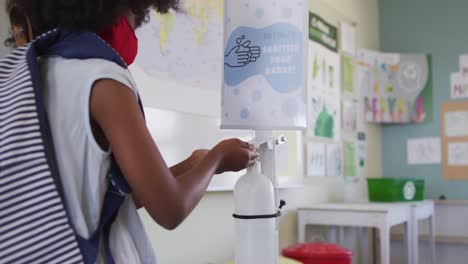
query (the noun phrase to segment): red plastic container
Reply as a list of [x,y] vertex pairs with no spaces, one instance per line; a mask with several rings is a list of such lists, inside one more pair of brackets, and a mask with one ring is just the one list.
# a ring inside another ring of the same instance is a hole
[[349,250],[341,247],[334,244],[326,243],[305,243],[289,247],[283,250],[283,254],[284,256],[301,262],[305,264],[352,264],[352,259],[353,253]]

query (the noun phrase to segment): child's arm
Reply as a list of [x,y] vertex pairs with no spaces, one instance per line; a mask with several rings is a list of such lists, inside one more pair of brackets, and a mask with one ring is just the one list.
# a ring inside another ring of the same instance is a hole
[[[201,149],[194,151],[190,157],[183,161],[171,167],[170,168],[171,173],[176,177],[180,176],[189,171],[193,168],[208,154],[209,150],[204,149]],[[137,209],[139,209],[143,206],[141,202],[139,201],[135,195],[132,195],[132,197]]]
[[209,152],[210,151],[205,149],[201,149],[193,152],[191,156],[185,160],[169,168],[174,176],[177,177],[187,172],[198,164]]
[[90,102],[90,110],[92,119],[99,125],[109,143],[115,157],[134,193],[137,198],[156,222],[167,229],[174,229],[183,221],[199,202],[206,190],[211,179],[215,172],[234,171],[239,171],[252,164],[258,157],[254,150],[248,143],[235,139],[223,141],[212,149],[195,167],[176,178],[166,164],[148,130],[134,95],[130,89],[121,83],[111,80],[100,80],[94,84]]

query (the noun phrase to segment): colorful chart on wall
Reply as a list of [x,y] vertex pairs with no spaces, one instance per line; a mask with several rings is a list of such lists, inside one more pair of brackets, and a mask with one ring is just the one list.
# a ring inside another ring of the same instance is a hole
[[301,0],[293,3],[286,1],[277,1],[272,5],[270,0],[260,0],[256,1],[227,1],[225,7],[224,76],[224,83],[222,95],[222,109],[221,124],[222,128],[247,129],[294,129],[306,127],[306,107],[305,96],[307,87],[304,77],[307,59],[306,21],[307,17],[306,2]]
[[433,113],[432,106],[433,102],[432,95],[432,69],[431,56],[424,54],[409,54],[383,53],[367,50],[359,50],[357,56],[358,86],[360,90],[363,104],[364,117],[367,122],[376,123],[422,123],[432,120]]
[[176,13],[172,11],[167,14],[160,14],[151,9],[149,16],[149,22],[141,27],[136,33],[139,40],[139,53],[135,62],[150,76],[160,80],[167,80],[194,87],[206,89],[219,89],[222,82],[222,51],[223,29],[223,14],[224,0],[181,0],[184,13]]

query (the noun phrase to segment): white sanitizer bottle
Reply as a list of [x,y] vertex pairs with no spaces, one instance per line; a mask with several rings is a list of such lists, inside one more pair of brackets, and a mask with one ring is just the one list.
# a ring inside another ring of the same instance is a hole
[[236,244],[235,249],[235,264],[278,264],[276,220],[278,211],[275,205],[274,188],[272,182],[266,176],[261,173],[261,164],[257,162],[254,166],[248,169],[246,174],[241,177],[237,182],[234,189],[235,208],[235,212],[234,216],[235,220]]

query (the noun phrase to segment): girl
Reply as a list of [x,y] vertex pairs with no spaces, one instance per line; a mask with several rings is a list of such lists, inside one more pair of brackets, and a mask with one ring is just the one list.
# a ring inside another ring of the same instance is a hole
[[[121,208],[111,230],[110,252],[117,263],[155,263],[155,258],[137,213],[137,208],[144,207],[157,223],[167,229],[173,230],[187,217],[203,196],[212,177],[216,173],[241,170],[253,164],[258,157],[253,146],[237,139],[223,141],[210,150],[197,150],[188,159],[170,168],[166,164],[148,130],[138,104],[136,88],[129,71],[109,61],[94,59],[79,60],[56,57],[46,57],[40,59],[46,109],[51,128],[58,167],[72,224],[78,235],[88,238],[98,225],[104,194],[107,189],[111,150],[133,192],[132,197],[127,199]],[[153,5],[159,12],[166,12],[172,8],[178,10],[178,0],[7,0],[7,8],[11,19],[13,39],[7,40],[9,44],[24,45],[39,35],[57,27],[78,31],[100,32],[128,63],[132,62],[136,54],[137,40],[133,31],[146,20],[148,9]],[[104,262],[106,251],[101,245],[98,263]]]

